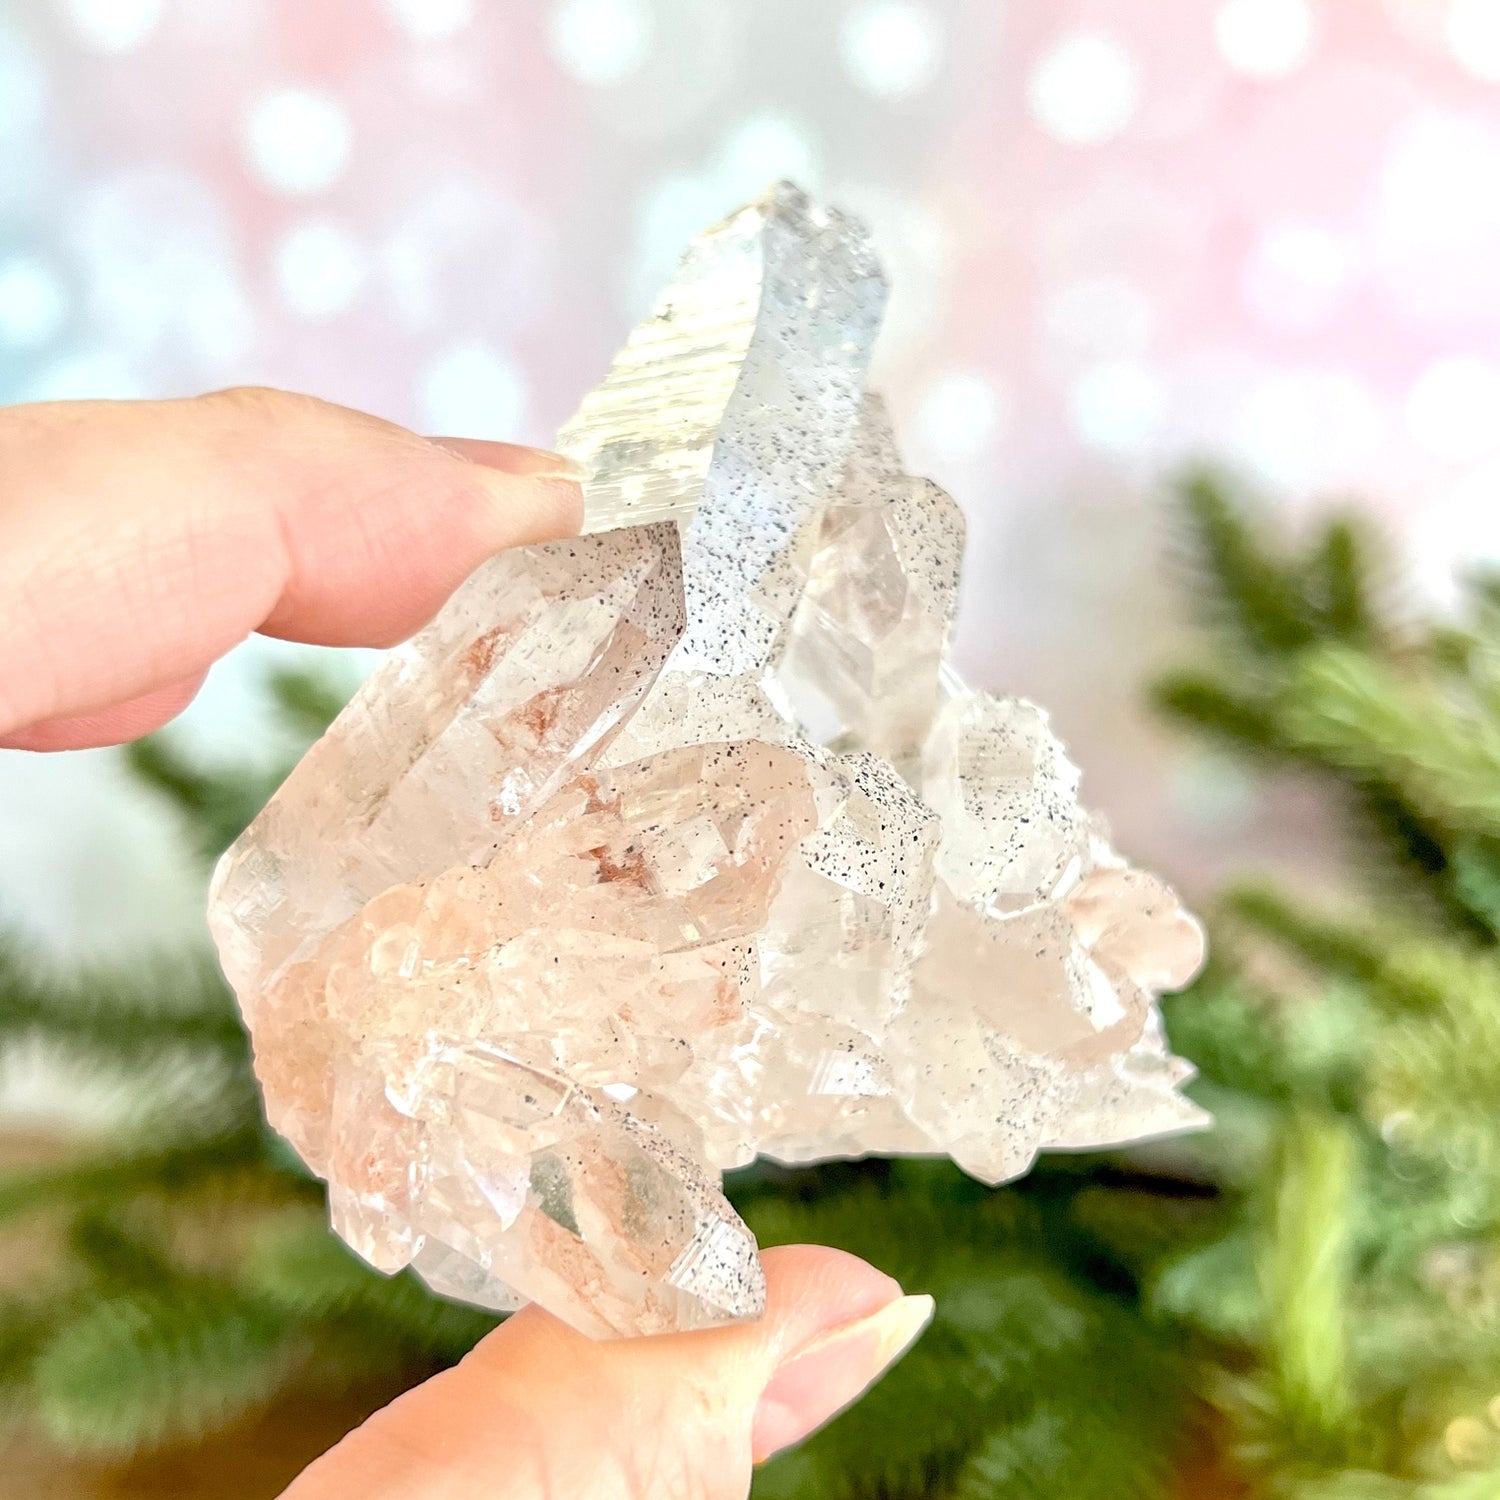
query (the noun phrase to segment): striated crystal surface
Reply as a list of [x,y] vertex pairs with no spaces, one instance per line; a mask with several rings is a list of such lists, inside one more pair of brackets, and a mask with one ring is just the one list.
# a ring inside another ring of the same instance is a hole
[[676,1330],[758,1315],[765,1295],[755,1242],[720,1191],[720,1172],[763,1154],[788,1162],[867,1153],[941,1152],[989,1183],[1022,1173],[1039,1149],[1113,1143],[1195,1126],[1202,1116],[1177,1092],[1189,1069],[1167,1052],[1154,997],[1188,980],[1202,958],[1202,933],[1161,881],[1122,862],[1078,800],[1079,774],[1033,704],[969,690],[946,663],[963,547],[962,514],[939,488],[904,473],[885,406],[864,387],[885,288],[864,231],[784,184],[694,241],[665,295],[558,440],[592,467],[583,538],[508,552],[483,565],[432,624],[376,672],[219,865],[210,922],[251,1029],[269,1118],[328,1184],[334,1228],[381,1270],[411,1266],[437,1290],[502,1310],[534,1299],[593,1336]]

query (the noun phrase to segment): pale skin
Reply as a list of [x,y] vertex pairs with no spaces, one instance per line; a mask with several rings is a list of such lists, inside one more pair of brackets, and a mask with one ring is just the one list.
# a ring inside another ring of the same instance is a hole
[[[0,747],[52,751],[121,743],[161,727],[188,705],[212,662],[253,632],[324,645],[390,645],[414,632],[478,563],[496,550],[575,533],[582,521],[582,495],[564,463],[551,454],[501,443],[427,439],[372,417],[302,396],[245,388],[182,401],[56,403],[0,409]],[[769,1310],[756,1323],[649,1339],[593,1343],[533,1306],[507,1321],[460,1363],[378,1412],[292,1482],[286,1500],[741,1500],[755,1463],[800,1440],[871,1385],[925,1327],[932,1306],[868,1264],[835,1249],[794,1245],[765,1252]]]

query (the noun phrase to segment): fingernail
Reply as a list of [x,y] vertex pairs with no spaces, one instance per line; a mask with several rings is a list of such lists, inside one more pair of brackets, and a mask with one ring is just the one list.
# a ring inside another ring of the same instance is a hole
[[582,483],[592,477],[593,471],[588,465],[566,455],[535,447],[476,439],[441,437],[430,437],[429,441],[456,456],[470,462],[516,476],[540,479],[559,479]]
[[779,1367],[757,1405],[753,1431],[753,1455],[757,1462],[805,1438],[868,1389],[909,1348],[933,1317],[934,1301],[929,1295],[902,1295],[874,1313],[821,1334],[795,1352]]

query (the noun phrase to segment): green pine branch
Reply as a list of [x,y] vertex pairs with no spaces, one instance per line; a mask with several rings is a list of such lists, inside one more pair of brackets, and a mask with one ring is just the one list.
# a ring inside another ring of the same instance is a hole
[[1181,726],[1225,743],[1233,749],[1273,758],[1286,756],[1289,752],[1278,721],[1275,698],[1264,690],[1255,690],[1248,674],[1231,680],[1207,669],[1187,669],[1162,674],[1152,686],[1151,695],[1155,708]]
[[1469,915],[1494,939],[1500,939],[1500,840],[1465,835],[1455,840],[1449,857],[1454,895]]
[[1179,483],[1178,494],[1182,515],[1183,551],[1204,583],[1195,595],[1218,628],[1233,633],[1253,655],[1276,658],[1302,650],[1316,638],[1316,612],[1305,597],[1302,572],[1296,560],[1278,555],[1249,517],[1246,500],[1225,476],[1207,468],[1189,471]]
[[[947,1164],[906,1162],[744,1177],[735,1186],[735,1201],[763,1244],[810,1241],[841,1246],[887,1270],[910,1289],[931,1291],[938,1305],[934,1324],[897,1367],[865,1399],[802,1449],[767,1465],[756,1479],[756,1497],[803,1500],[915,1500],[919,1497],[1001,1493],[1015,1497],[1077,1496],[1081,1500],[1158,1494],[1189,1411],[1180,1364],[1170,1342],[1137,1314],[1131,1296],[1112,1289],[1133,1282],[1127,1266],[1100,1264],[1102,1241],[1073,1220],[1079,1264],[1092,1266],[1093,1275],[1060,1263],[1056,1249],[1074,1192],[1088,1188],[1096,1177],[1086,1170],[1025,1188],[986,1192]],[[1038,1452],[1037,1433],[1053,1426],[1079,1438]],[[1101,1349],[1111,1350],[1108,1368],[1101,1367]],[[1005,1489],[987,1491],[1005,1475]]]
[[0,1048],[38,1039],[69,1051],[128,1065],[155,1051],[206,1048],[233,1065],[248,1066],[248,1041],[231,996],[216,968],[200,955],[146,958],[127,970],[118,966],[85,968],[65,975],[36,955],[21,953],[14,944],[0,946]]
[[1444,998],[1432,1011],[1391,1023],[1371,1071],[1368,1108],[1406,1148],[1439,1157],[1500,1189],[1500,1131],[1493,1117],[1500,1097],[1500,966],[1458,962],[1444,966],[1438,983]]
[[1326,646],[1306,655],[1290,684],[1284,718],[1289,738],[1297,748],[1359,784],[1377,784],[1395,789],[1419,818],[1451,834],[1500,837],[1500,722],[1467,711],[1426,682],[1404,679],[1392,665],[1343,646]]
[[1361,520],[1351,515],[1334,515],[1326,521],[1310,547],[1304,565],[1304,590],[1318,622],[1318,635],[1367,649],[1378,649],[1390,639],[1389,612],[1381,577],[1386,564],[1375,538]]
[[54,1330],[33,1361],[29,1384],[39,1419],[52,1440],[71,1451],[126,1455],[170,1442],[188,1441],[221,1429],[264,1404],[287,1385],[309,1353],[302,1333],[227,1287],[179,1278],[158,1282],[154,1289],[100,1298]]
[[[248,1166],[282,1175],[286,1169],[271,1155],[259,1129],[238,1128],[228,1133],[143,1150],[101,1154],[42,1168],[16,1171],[0,1177],[0,1224],[46,1210],[62,1207],[94,1207],[115,1203],[150,1192],[189,1193],[208,1179],[242,1171]],[[291,1182],[306,1180],[286,1174]]]
[[1259,1278],[1268,1316],[1266,1359],[1284,1432],[1300,1456],[1333,1464],[1352,1458],[1359,1440],[1359,1415],[1350,1362],[1349,1320],[1353,1269],[1349,1230],[1351,1210],[1356,1192],[1357,1152],[1347,1125],[1332,1117],[1301,1111],[1289,1117],[1278,1150],[1267,1225],[1258,1253]]
[[244,1284],[258,1299],[292,1317],[311,1322],[329,1320],[342,1330],[358,1330],[360,1346],[368,1349],[373,1326],[396,1356],[430,1358],[447,1364],[457,1360],[500,1321],[494,1314],[435,1296],[410,1271],[389,1277],[373,1270],[330,1234],[324,1215],[301,1214],[266,1223],[244,1270]]

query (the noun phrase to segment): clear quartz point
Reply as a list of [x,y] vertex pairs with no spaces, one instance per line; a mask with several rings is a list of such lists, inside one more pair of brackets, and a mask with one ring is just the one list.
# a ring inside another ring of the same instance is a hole
[[956,605],[964,520],[946,493],[905,473],[885,406],[864,388],[885,285],[863,228],[783,184],[695,240],[658,305],[560,435],[558,447],[589,465],[585,536],[499,554],[467,580],[437,619],[377,671],[218,865],[210,923],[251,1031],[269,1119],[328,1183],[333,1228],[370,1263],[390,1273],[409,1265],[438,1292],[504,1311],[534,1300],[595,1337],[685,1329],[758,1316],[765,1292],[755,1241],[720,1191],[720,1171],[763,1154],[789,1163],[870,1153],[943,1153],[989,1183],[1023,1172],[1039,1148],[1101,1145],[1194,1127],[1203,1117],[1178,1091],[1190,1070],[1167,1051],[1154,996],[1188,980],[1202,959],[1202,931],[1160,881],[1121,862],[1078,801],[1079,775],[1036,706],[969,690],[945,661]]

